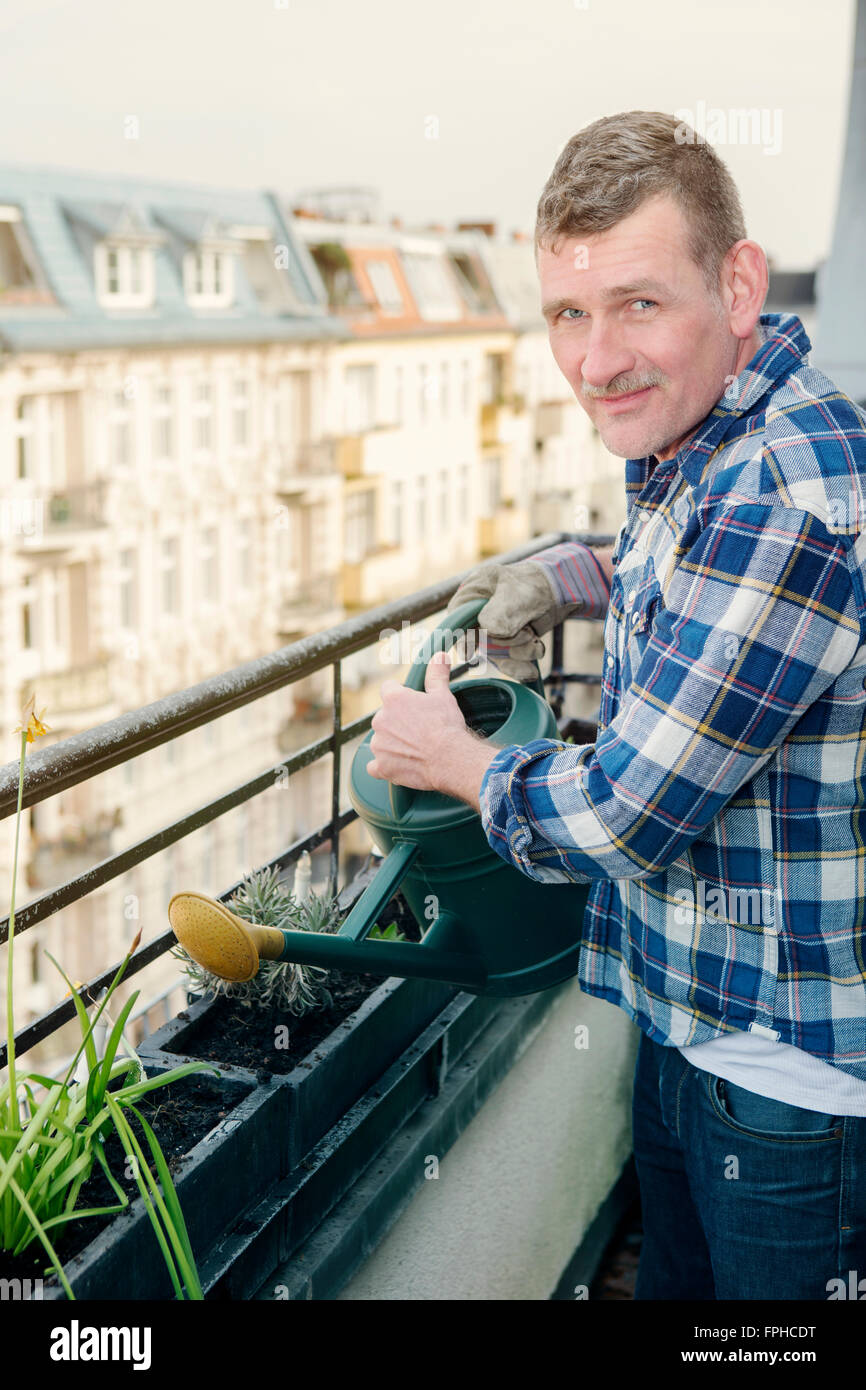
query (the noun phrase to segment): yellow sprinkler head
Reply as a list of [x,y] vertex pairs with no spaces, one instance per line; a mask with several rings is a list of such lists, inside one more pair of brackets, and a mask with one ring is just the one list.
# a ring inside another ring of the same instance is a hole
[[285,939],[279,929],[249,924],[230,911],[224,904],[206,895],[191,891],[174,894],[168,905],[168,916],[174,934],[192,959],[216,976],[236,983],[252,979],[259,970],[260,958],[279,959],[282,953]]

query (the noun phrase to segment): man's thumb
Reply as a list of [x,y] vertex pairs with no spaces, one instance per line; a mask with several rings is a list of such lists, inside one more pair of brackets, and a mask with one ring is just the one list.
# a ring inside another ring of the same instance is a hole
[[449,681],[451,666],[450,654],[444,650],[433,654],[427,666],[425,676],[425,692],[430,693],[438,689],[447,688]]

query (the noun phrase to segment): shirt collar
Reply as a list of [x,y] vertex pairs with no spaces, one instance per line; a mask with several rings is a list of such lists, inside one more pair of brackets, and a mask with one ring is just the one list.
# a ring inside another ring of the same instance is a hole
[[765,313],[760,316],[759,323],[763,341],[737,378],[731,383],[701,424],[672,459],[660,465],[653,455],[626,461],[626,500],[629,513],[655,464],[655,471],[678,466],[689,486],[698,485],[707,461],[729,430],[732,421],[753,411],[765,395],[804,362],[812,346],[798,315],[786,313]]

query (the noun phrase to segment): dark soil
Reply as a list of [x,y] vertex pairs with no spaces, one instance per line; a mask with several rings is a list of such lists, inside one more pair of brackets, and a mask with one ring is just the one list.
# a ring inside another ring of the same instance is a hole
[[226,1065],[236,1065],[256,1072],[261,1080],[266,1080],[271,1073],[286,1074],[299,1065],[312,1066],[314,1058],[306,1064],[302,1061],[320,1043],[377,988],[384,982],[381,976],[348,974],[332,970],[327,983],[334,1003],[299,1016],[239,999],[218,998],[203,1023],[176,1043],[173,1053]]
[[[176,1171],[181,1158],[228,1114],[249,1091],[233,1086],[230,1098],[226,1098],[224,1087],[211,1074],[185,1077],[142,1098],[136,1105],[153,1129],[172,1174]],[[60,1228],[49,1228],[48,1236],[64,1265],[113,1220],[125,1220],[129,1211],[127,1207],[123,1212],[69,1222],[60,1235]],[[0,1249],[0,1278],[45,1278],[46,1284],[56,1285],[56,1275],[46,1273],[48,1257],[37,1238],[22,1254],[14,1258],[7,1252]],[[80,1209],[118,1204],[118,1199],[96,1159],[92,1174],[82,1187],[76,1206]],[[139,1194],[134,1178],[125,1178],[126,1156],[121,1141],[112,1127],[106,1131],[105,1156],[116,1180],[133,1202]],[[126,1114],[147,1159],[151,1155],[136,1117]]]
[[[333,1004],[311,1010],[300,1016],[258,1005],[246,1000],[219,997],[205,1020],[191,1032],[181,1037],[170,1051],[174,1054],[254,1070],[263,1081],[273,1074],[286,1074],[299,1065],[312,1066],[316,1058],[304,1063],[305,1058],[385,980],[382,976],[331,970],[326,982]],[[380,912],[378,924],[384,931],[393,921],[408,940],[421,940],[420,928],[402,895],[398,891]]]

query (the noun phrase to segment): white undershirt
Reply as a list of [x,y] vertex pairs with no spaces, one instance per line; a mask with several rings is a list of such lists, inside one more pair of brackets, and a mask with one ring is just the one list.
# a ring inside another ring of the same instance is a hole
[[866,1116],[866,1083],[799,1048],[749,1031],[736,1031],[701,1044],[678,1047],[681,1054],[694,1066],[715,1074],[747,1090],[806,1109],[834,1115]]

